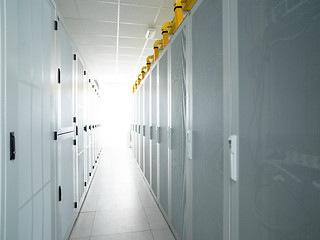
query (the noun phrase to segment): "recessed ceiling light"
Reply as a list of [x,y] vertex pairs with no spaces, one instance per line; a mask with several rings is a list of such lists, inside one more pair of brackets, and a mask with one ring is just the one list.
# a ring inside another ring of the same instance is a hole
[[149,28],[146,33],[146,34],[145,38],[148,39],[153,39],[155,35],[156,32],[155,29],[151,28]]

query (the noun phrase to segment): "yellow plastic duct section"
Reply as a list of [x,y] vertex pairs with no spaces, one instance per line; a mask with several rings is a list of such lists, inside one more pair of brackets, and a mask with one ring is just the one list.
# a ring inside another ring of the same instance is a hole
[[133,85],[133,93],[135,93],[135,85]]
[[196,0],[182,0],[183,11],[190,11],[194,4],[195,4]]
[[183,14],[182,9],[183,11],[182,4],[182,0],[175,0],[174,6],[175,20],[176,25],[175,23],[176,30],[179,27],[183,20]]
[[139,86],[141,82],[141,78],[142,74],[139,74],[138,77],[138,86]]
[[171,29],[173,25],[172,22],[167,22],[165,23],[164,23],[162,27],[163,43],[163,47],[165,47],[169,41],[168,30],[169,27]]
[[163,41],[161,40],[156,40],[154,44],[154,61],[156,61],[159,56],[159,45],[162,45],[163,43]]
[[145,78],[145,75],[147,67],[145,65],[144,68],[143,66],[141,70],[142,80]]
[[154,55],[149,55],[151,56],[148,56],[146,60],[147,66],[147,72],[150,70],[151,66],[151,64],[154,60]]
[[135,90],[137,90],[138,85],[136,80],[135,82]]

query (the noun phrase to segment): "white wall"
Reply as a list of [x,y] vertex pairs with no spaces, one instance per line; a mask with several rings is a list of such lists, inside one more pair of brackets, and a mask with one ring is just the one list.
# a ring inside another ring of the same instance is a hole
[[108,148],[123,147],[128,147],[128,135],[130,131],[131,118],[132,114],[131,108],[132,106],[131,99],[132,101],[132,94],[130,91],[129,84],[118,83],[120,84],[100,84],[103,98],[103,106],[104,112],[102,113],[103,117],[103,129],[104,133],[103,140],[103,145]]

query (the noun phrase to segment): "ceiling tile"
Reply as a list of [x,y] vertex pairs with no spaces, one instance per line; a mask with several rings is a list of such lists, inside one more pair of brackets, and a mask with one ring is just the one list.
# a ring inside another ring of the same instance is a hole
[[127,47],[142,48],[144,47],[146,40],[147,39],[131,38],[120,37],[119,40],[119,47]]
[[92,54],[92,50],[90,45],[78,44],[78,48],[80,51],[82,55],[88,54]]
[[116,47],[110,47],[96,46],[92,46],[93,54],[100,54],[115,55],[116,53]]
[[120,12],[120,22],[125,23],[129,23],[148,24],[153,24],[158,11],[158,8],[154,8],[148,7],[125,5],[121,5]]
[[174,0],[163,0],[163,2],[162,7],[165,8],[169,8],[173,9],[174,7]]
[[118,5],[113,3],[100,2],[96,1],[78,0],[76,0],[76,1],[79,11],[81,18],[86,19],[93,19],[98,20],[111,21],[115,22],[117,21],[118,9]]
[[112,46],[116,46],[117,44],[117,39],[114,35],[114,37],[110,36],[101,36],[89,35],[89,38],[92,45],[101,46],[101,45]]
[[[118,0],[86,0],[90,2],[91,1],[96,1],[110,3],[118,3]],[[170,1],[172,0],[168,0]]]
[[75,33],[82,34],[80,33],[84,34],[84,30],[83,26],[81,22],[81,20],[68,19],[64,19],[64,23],[65,23],[67,28],[70,33]]
[[77,9],[75,4],[74,1],[63,1],[59,0],[61,1],[57,1],[57,6],[62,17],[65,18],[80,18],[80,16]]
[[119,61],[125,62],[129,61],[132,62],[137,62],[139,57],[140,56],[127,56],[119,55],[118,58]]
[[161,9],[156,21],[155,24],[158,25],[162,26],[165,22],[171,22],[174,17],[174,13],[173,9]]
[[147,26],[138,25],[130,24],[120,24],[119,31],[119,35],[123,37],[132,37],[141,38],[145,38],[146,32],[148,28]]
[[158,0],[121,0],[121,3],[136,5],[145,6],[160,7],[161,3],[161,0],[160,1]]
[[86,32],[88,34],[102,35],[115,36],[117,35],[117,24],[108,22],[99,21],[83,20],[83,25]]
[[146,45],[146,48],[149,49],[153,49],[154,43],[156,40],[154,39],[149,39]]
[[139,56],[141,53],[143,49],[144,48],[119,48],[119,54],[122,55],[128,55]]
[[89,44],[89,40],[87,36],[88,35],[82,34],[71,34],[71,35],[73,39],[77,45],[80,44]]
[[95,55],[95,58],[97,62],[110,63],[115,63],[116,61],[116,56],[114,55],[108,55],[98,54],[100,55]]

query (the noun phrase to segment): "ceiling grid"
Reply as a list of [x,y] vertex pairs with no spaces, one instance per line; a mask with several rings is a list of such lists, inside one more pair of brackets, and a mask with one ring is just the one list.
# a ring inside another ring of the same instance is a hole
[[[154,41],[161,38],[161,26],[166,21],[171,21],[174,15],[173,8],[174,0],[56,0],[58,9],[62,16],[70,33],[78,47],[90,71],[95,74],[96,78],[104,82],[126,82],[130,83],[135,80],[145,62],[145,58],[153,53],[152,45]],[[150,28],[155,28],[156,32],[154,39],[145,39],[146,32]]]

